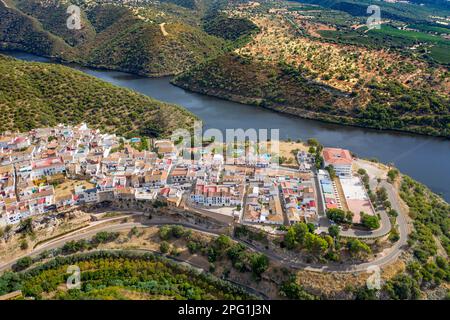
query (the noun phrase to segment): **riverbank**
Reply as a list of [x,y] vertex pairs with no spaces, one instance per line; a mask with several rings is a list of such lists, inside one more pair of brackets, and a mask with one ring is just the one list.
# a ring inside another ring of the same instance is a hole
[[347,126],[371,129],[388,132],[410,133],[447,139],[450,139],[450,134],[446,135],[442,134],[438,131],[431,131],[423,127],[411,127],[407,129],[383,128],[360,123],[365,119],[316,112],[309,110],[291,106],[287,106],[275,105],[263,103],[263,99],[259,97],[248,97],[241,95],[235,93],[231,94],[221,90],[215,90],[210,88],[194,86],[190,83],[186,83],[178,80],[178,78],[174,78],[170,83],[188,91],[234,102],[258,107],[304,119],[305,119]]

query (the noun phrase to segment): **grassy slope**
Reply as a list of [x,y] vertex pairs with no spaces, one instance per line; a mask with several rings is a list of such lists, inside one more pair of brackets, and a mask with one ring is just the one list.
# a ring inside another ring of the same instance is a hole
[[152,136],[160,134],[165,135],[177,128],[191,126],[194,116],[184,109],[177,106],[163,103],[139,94],[127,89],[119,88],[70,68],[58,65],[24,62],[0,55],[0,103],[1,111],[0,131],[11,130],[25,131],[38,127],[52,126],[62,122],[76,124],[84,121],[95,127],[100,128],[123,135],[139,134]]

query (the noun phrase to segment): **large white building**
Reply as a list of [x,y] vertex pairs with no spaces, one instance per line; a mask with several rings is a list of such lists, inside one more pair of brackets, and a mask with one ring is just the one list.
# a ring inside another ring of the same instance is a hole
[[65,172],[65,166],[63,160],[59,156],[55,158],[50,158],[33,161],[32,164],[31,178],[34,179],[42,178],[42,177],[54,175]]
[[353,159],[349,151],[344,149],[332,148],[324,148],[323,153],[324,163],[325,167],[332,165],[333,166],[337,176],[342,177],[351,177],[352,173],[352,165]]

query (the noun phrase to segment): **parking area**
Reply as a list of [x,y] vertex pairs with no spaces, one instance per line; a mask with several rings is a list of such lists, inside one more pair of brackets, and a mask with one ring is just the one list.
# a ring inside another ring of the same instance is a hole
[[354,213],[353,222],[355,223],[359,223],[361,218],[361,212],[371,215],[376,215],[371,204],[368,196],[363,184],[359,178],[354,176],[350,178],[341,178],[340,180],[344,193],[349,210]]

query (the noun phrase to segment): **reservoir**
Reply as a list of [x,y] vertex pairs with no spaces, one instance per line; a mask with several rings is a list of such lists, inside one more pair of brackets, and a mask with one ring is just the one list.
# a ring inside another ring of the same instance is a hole
[[[395,132],[345,126],[298,118],[257,107],[227,101],[216,98],[190,92],[172,85],[169,78],[147,78],[121,72],[100,70],[71,65],[70,66],[115,85],[128,88],[162,101],[181,105],[195,114],[202,120],[205,128],[230,129],[279,129],[280,139],[304,140],[311,138],[316,138],[325,146],[346,148],[363,158],[375,158],[384,163],[392,163],[404,173],[423,183],[436,193],[440,194],[450,203],[450,140],[446,139]],[[5,53],[22,60],[45,62],[49,62],[49,59],[25,53],[15,52]]]

